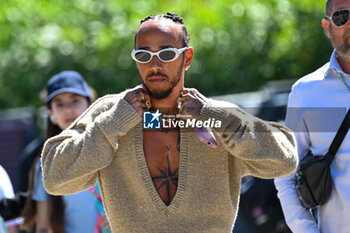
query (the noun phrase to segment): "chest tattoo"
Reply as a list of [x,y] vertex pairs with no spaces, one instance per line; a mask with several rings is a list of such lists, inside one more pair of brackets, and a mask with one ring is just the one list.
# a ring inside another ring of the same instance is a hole
[[167,153],[166,161],[166,165],[164,169],[164,170],[157,168],[161,175],[152,177],[152,180],[155,181],[159,181],[157,186],[156,187],[157,191],[158,190],[164,187],[166,189],[168,197],[168,200],[171,200],[171,194],[173,193],[173,189],[175,189],[176,191],[178,184],[178,168],[171,168],[171,166],[169,160],[169,156]]

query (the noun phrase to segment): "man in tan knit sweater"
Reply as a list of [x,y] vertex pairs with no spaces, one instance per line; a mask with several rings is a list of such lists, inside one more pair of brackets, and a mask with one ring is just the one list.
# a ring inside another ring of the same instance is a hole
[[[269,179],[291,173],[296,167],[298,158],[293,135],[288,129],[276,123],[262,121],[246,113],[235,105],[208,99],[194,89],[184,88],[184,72],[191,65],[194,49],[188,46],[189,36],[181,18],[174,14],[169,13],[165,15],[150,16],[143,20],[135,36],[135,49],[132,54],[140,74],[143,85],[116,95],[109,95],[99,99],[65,131],[47,141],[42,154],[43,179],[46,190],[52,194],[69,194],[81,191],[93,186],[97,179],[100,186],[107,215],[113,232],[211,232],[231,232],[237,213],[241,177],[248,174]],[[148,110],[160,112],[164,116],[180,116],[182,120],[193,120],[205,122],[211,119],[216,122],[213,128],[218,145],[215,149],[200,141],[193,127],[181,128],[181,124],[165,127],[158,129],[146,129],[142,122],[144,113]]]

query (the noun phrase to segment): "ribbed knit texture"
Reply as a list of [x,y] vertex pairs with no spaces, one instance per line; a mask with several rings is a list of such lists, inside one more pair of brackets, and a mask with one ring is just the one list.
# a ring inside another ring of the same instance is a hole
[[43,179],[46,190],[52,194],[69,194],[86,189],[94,185],[96,179],[98,179],[107,213],[113,232],[137,233],[142,232],[196,232],[200,233],[231,232],[237,213],[241,176],[249,174],[264,178],[271,178],[287,175],[295,169],[297,162],[297,156],[294,139],[289,129],[274,123],[267,123],[245,113],[232,104],[210,100],[203,108],[199,118],[206,119],[213,117],[222,121],[222,127],[217,129],[216,136],[219,145],[215,150],[198,139],[193,129],[180,129],[180,157],[178,186],[176,194],[170,205],[165,205],[154,187],[146,162],[143,149],[143,133],[141,118],[133,108],[122,99],[123,93],[119,95],[109,95],[98,100],[68,129],[46,142],[42,155]]

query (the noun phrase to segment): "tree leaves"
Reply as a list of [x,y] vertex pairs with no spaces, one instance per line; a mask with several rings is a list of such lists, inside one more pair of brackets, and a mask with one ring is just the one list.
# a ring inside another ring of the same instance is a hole
[[194,60],[190,70],[186,74],[185,86],[198,88],[205,95],[215,95],[256,90],[270,80],[285,79],[296,79],[314,70],[329,60],[332,49],[320,25],[325,9],[324,2],[287,0],[185,0],[163,1],[157,0],[141,1],[83,0],[61,1],[27,0],[9,0],[0,4],[0,103],[1,109],[31,105],[41,106],[39,94],[51,76],[65,69],[76,70],[81,73],[100,95],[119,92],[140,83],[135,63],[129,57],[134,45],[134,35],[142,19],[149,15],[170,12],[176,13],[183,18],[191,37],[190,45],[194,47]]

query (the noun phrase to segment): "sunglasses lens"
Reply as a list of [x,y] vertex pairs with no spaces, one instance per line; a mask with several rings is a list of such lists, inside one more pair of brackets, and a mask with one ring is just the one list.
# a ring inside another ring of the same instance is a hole
[[349,10],[340,10],[335,12],[334,12],[332,16],[332,20],[335,25],[339,27],[340,26],[342,26],[346,24],[349,18]]
[[143,52],[138,52],[135,54],[135,58],[140,62],[149,62],[151,58],[151,54],[146,52],[145,52],[141,51]]
[[165,51],[163,51],[159,53],[159,56],[161,60],[165,61],[169,61],[173,59],[174,59],[174,58],[176,55],[175,51],[167,50]]

